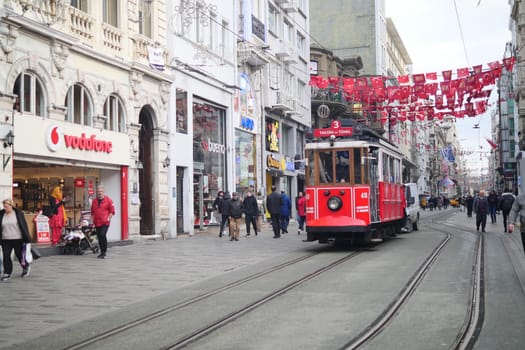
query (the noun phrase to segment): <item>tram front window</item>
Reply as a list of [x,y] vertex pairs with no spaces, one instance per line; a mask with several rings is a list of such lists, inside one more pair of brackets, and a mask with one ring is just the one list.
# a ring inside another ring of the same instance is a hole
[[342,183],[350,183],[350,178],[349,173],[350,155],[348,149],[343,151],[336,151],[336,176],[337,182]]
[[319,179],[320,183],[332,183],[333,181],[332,151],[319,151]]

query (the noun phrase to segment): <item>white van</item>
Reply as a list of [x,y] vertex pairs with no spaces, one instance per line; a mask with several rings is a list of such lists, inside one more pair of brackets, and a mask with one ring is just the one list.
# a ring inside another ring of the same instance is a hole
[[420,215],[420,205],[418,188],[416,183],[406,183],[405,186],[405,196],[407,204],[406,211],[407,220],[406,223],[405,228],[407,232],[411,232],[412,230],[417,231],[419,223]]

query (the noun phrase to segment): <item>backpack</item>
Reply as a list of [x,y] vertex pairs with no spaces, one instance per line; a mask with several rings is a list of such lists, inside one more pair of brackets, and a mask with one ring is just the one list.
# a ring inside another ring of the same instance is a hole
[[501,209],[504,210],[510,210],[512,207],[514,201],[514,197],[510,195],[506,195],[502,198],[501,205]]

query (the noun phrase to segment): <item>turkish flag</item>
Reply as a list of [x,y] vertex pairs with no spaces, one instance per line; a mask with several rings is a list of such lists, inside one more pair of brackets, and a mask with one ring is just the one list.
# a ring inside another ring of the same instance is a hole
[[443,95],[448,95],[450,92],[450,81],[445,81],[440,83],[440,88]]
[[496,61],[488,63],[488,65],[492,70],[496,69],[500,69],[501,67],[501,63],[500,65],[499,61]]
[[492,149],[496,149],[498,148],[498,144],[497,144],[491,140],[490,141],[487,137],[486,140],[492,148]]
[[334,86],[340,85],[339,84],[339,77],[335,76],[332,76],[328,78],[329,83]]
[[355,78],[344,78],[343,81],[343,85],[345,89],[348,87],[353,87],[355,84]]
[[408,75],[404,75],[402,76],[398,76],[398,82],[401,84],[405,84],[409,83],[409,77]]
[[495,79],[492,73],[492,71],[488,71],[483,73],[482,74],[482,78],[484,85],[496,84],[495,83]]
[[372,86],[375,88],[384,87],[384,84],[383,77],[373,77],[371,78]]
[[426,82],[424,74],[415,74],[411,77],[413,78],[413,83],[417,85],[422,84],[424,84]]
[[437,73],[435,72],[429,72],[431,73],[426,73],[425,76],[427,80],[437,80]]
[[503,59],[503,64],[505,67],[508,72],[509,70],[509,72],[513,70],[513,66],[516,60],[515,56]]
[[492,73],[495,79],[498,79],[500,76],[501,78],[502,70],[501,68],[494,68],[496,69],[492,69]]
[[463,78],[468,76],[469,74],[469,69],[467,68],[459,68],[461,69],[457,69],[457,77],[459,78]]
[[477,65],[472,67],[474,73],[477,74],[481,74],[482,72],[482,65]]
[[450,70],[446,70],[448,71],[442,71],[442,73],[444,81],[450,81],[452,76],[452,71]]

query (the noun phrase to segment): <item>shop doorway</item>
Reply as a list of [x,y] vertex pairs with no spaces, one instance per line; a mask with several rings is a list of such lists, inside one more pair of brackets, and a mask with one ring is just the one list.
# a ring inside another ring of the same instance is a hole
[[139,132],[139,159],[142,165],[142,169],[138,169],[139,173],[139,182],[140,214],[140,235],[150,235],[154,234],[154,208],[153,191],[152,168],[153,132],[152,112],[147,108],[143,107],[139,115],[139,123],[141,124],[141,128]]
[[184,168],[178,166],[176,170],[177,181],[176,185],[177,189],[177,200],[176,219],[177,233],[184,233],[184,190],[183,192],[184,186]]

